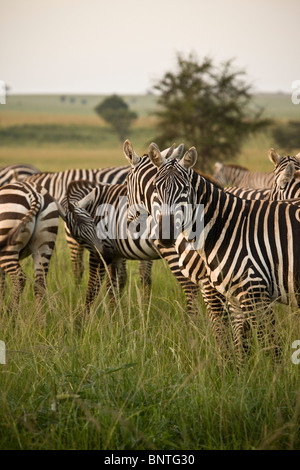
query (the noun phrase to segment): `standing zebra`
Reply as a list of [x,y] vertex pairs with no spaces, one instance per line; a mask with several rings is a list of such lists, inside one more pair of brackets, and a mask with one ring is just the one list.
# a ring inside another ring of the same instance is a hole
[[0,167],[0,187],[12,182],[17,181],[21,181],[25,179],[34,174],[39,173],[40,170],[31,165],[27,164],[14,164]]
[[282,157],[277,154],[273,149],[270,149],[269,153],[275,166],[273,173],[274,174],[274,178],[271,190],[270,189],[269,199],[276,199],[278,200],[285,199],[300,198],[300,154],[292,157],[288,156]]
[[[216,337],[222,336],[222,332],[227,321],[225,308],[226,300],[211,284],[206,272],[206,267],[199,254],[186,240],[183,236],[179,236],[176,246],[167,249],[173,253],[174,259],[174,263],[178,270],[178,265],[182,275],[191,280],[193,284],[200,286],[202,296],[207,308],[208,313],[212,323],[214,332]],[[153,142],[149,147],[149,155],[145,155],[141,158],[136,154],[130,142],[126,140],[123,147],[124,154],[131,166],[127,176],[127,197],[128,203],[127,222],[131,223],[139,218],[143,212],[151,218],[151,211],[154,201],[154,187],[153,182],[158,170],[157,166],[153,164],[149,157],[151,154],[154,158],[155,152],[158,148]],[[174,152],[175,157],[179,159],[182,155],[184,146],[182,145],[178,147],[177,156]],[[156,241],[154,243],[162,248]],[[174,256],[177,250],[178,256]]]
[[[204,209],[200,215],[203,219],[203,230],[197,239],[195,245],[205,265],[211,283],[220,294],[225,296],[230,305],[230,312],[233,328],[234,342],[239,358],[241,357],[249,324],[260,324],[259,334],[261,335],[266,312],[272,323],[274,322],[271,303],[274,299],[284,303],[292,302],[299,305],[300,271],[300,247],[298,242],[300,234],[300,210],[297,205],[276,201],[244,200],[226,192],[192,170],[197,158],[196,149],[190,149],[180,161],[173,159],[166,161],[157,151],[152,157],[152,162],[160,168],[154,180],[157,219],[159,226],[164,224],[165,218],[173,217],[182,224],[185,216],[185,225],[188,221],[190,226],[200,221],[196,206],[202,204]],[[167,243],[176,243],[175,237],[171,234]],[[173,207],[173,215],[165,211],[164,207]],[[190,212],[183,210],[189,206]],[[184,231],[184,236],[192,236]]]
[[245,199],[283,200],[287,199],[300,198],[300,155],[291,157],[290,156],[280,157],[272,147],[269,151],[269,159],[274,163],[275,167],[273,171],[273,180],[271,188],[267,189],[253,189],[234,187],[229,187],[224,189],[225,191]]
[[50,261],[55,244],[58,229],[59,217],[57,203],[44,188],[37,184],[24,182],[17,182],[3,186],[0,190],[0,259],[2,296],[4,297],[5,272],[11,277],[14,288],[13,305],[17,306],[21,294],[25,285],[25,276],[20,265],[20,260],[32,254],[35,272],[34,291],[37,302],[42,299],[46,285],[46,279]]
[[[73,181],[86,180],[96,183],[102,182],[111,184],[122,183],[125,181],[129,166],[121,166],[119,167],[115,167],[100,169],[70,169],[58,172],[46,172],[38,173],[29,177],[26,181],[37,183],[46,188],[50,195],[60,203],[66,195],[68,184]],[[80,282],[82,277],[84,268],[83,259],[83,246],[77,243],[66,229],[66,239],[71,252],[71,256],[72,268],[77,282]]]
[[255,189],[264,188],[271,188],[272,183],[273,179],[273,172],[264,173],[262,172],[252,172],[245,168],[238,165],[230,164],[226,164],[217,162],[215,165],[215,170],[213,176],[215,181],[223,186],[228,186],[226,185],[234,186],[242,188],[251,188]]
[[[143,284],[149,288],[151,278],[150,261],[163,258],[167,261],[173,274],[181,285],[186,295],[187,301],[187,311],[191,312],[193,300],[198,293],[198,287],[184,277],[178,267],[178,255],[174,249],[164,249],[160,250],[154,246],[153,240],[146,237],[131,237],[127,230],[127,184],[114,185],[94,184],[84,181],[70,183],[68,189],[66,210],[62,209],[60,215],[64,218],[71,233],[77,241],[87,247],[90,252],[90,273],[86,298],[86,304],[88,308],[98,292],[100,283],[103,277],[105,267],[103,261],[108,265],[110,278],[113,288],[111,294],[124,287],[126,280],[126,272],[124,268],[125,260],[144,260],[144,267],[148,265],[148,270],[141,271]],[[106,228],[108,237],[104,233],[104,225],[98,222],[110,210],[104,222],[108,224]],[[75,202],[79,195],[81,199]],[[84,192],[86,196],[82,198]],[[91,192],[92,185],[94,188]],[[102,210],[101,214],[98,209]]]

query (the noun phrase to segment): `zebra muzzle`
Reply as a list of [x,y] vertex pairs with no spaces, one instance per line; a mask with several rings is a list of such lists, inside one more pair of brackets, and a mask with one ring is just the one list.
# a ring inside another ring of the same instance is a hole
[[159,218],[158,222],[159,230],[159,241],[164,247],[168,247],[172,246],[175,242],[174,229],[175,225],[174,224],[174,214],[168,213],[169,214],[160,215]]

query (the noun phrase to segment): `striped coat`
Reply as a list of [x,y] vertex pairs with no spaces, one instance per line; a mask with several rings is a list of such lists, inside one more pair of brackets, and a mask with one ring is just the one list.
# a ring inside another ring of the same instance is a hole
[[213,176],[214,180],[219,184],[223,186],[233,186],[243,188],[250,188],[254,189],[267,188],[271,188],[273,180],[273,172],[264,173],[262,172],[252,172],[245,168],[238,165],[230,164],[226,164],[217,162],[215,165],[215,170]]
[[[56,199],[60,203],[66,195],[68,186],[70,182],[84,179],[96,183],[100,183],[100,182],[112,184],[121,183],[125,181],[129,166],[120,166],[101,169],[70,169],[58,172],[44,172],[33,175],[26,179],[29,182],[35,182],[46,188],[50,195]],[[83,246],[78,244],[66,228],[66,239],[71,252],[71,259],[73,271],[77,282],[81,281],[84,269],[83,256]]]
[[20,181],[25,179],[34,174],[39,173],[40,170],[33,166],[28,164],[14,164],[0,167],[0,187],[5,185],[11,182]]
[[[300,210],[297,205],[275,201],[244,200],[227,193],[192,170],[197,157],[196,149],[190,149],[179,163],[175,160],[167,161],[159,156],[152,161],[160,167],[154,182],[155,186],[158,222],[162,223],[165,214],[160,211],[164,204],[171,204],[175,209],[175,217],[183,219],[182,207],[190,203],[191,209],[189,222],[196,223],[202,216],[204,224],[203,230],[198,238],[196,247],[205,265],[207,274],[213,287],[229,302],[235,343],[239,356],[246,344],[245,336],[250,324],[260,323],[260,335],[265,310],[273,323],[271,301],[278,300],[284,303],[292,302],[299,306],[300,272],[300,247],[298,242],[300,234]],[[204,211],[200,215],[195,211],[198,204],[203,204]],[[169,238],[171,243],[177,240]]]
[[25,182],[17,182],[3,186],[0,190],[0,259],[2,296],[4,296],[4,279],[5,273],[11,277],[14,288],[13,303],[16,307],[25,284],[26,277],[20,266],[20,260],[32,254],[35,272],[34,291],[36,299],[40,301],[43,297],[46,286],[46,279],[52,254],[55,244],[58,228],[59,216],[56,202],[42,186]]
[[[102,184],[94,185],[86,181],[72,182],[68,187],[66,211],[62,210],[61,214],[75,239],[90,250],[90,274],[86,299],[86,306],[90,305],[98,291],[104,272],[103,260],[108,266],[110,281],[112,285],[110,291],[114,295],[124,286],[126,279],[125,260],[143,260],[144,262],[140,271],[143,285],[149,288],[151,281],[151,264],[152,260],[163,258],[167,261],[173,274],[181,285],[187,297],[187,311],[191,312],[193,299],[198,292],[198,288],[185,278],[181,273],[178,267],[178,256],[175,250],[164,249],[160,250],[154,245],[153,240],[147,238],[131,236],[127,231],[127,185],[106,185]],[[106,220],[104,215],[110,210]],[[104,232],[104,226],[108,233]],[[99,223],[103,220],[104,224]]]

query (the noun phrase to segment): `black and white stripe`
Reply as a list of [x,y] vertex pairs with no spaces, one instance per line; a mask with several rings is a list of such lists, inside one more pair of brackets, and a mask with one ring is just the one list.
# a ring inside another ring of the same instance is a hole
[[11,277],[14,288],[14,304],[18,303],[20,295],[25,285],[26,277],[20,266],[20,259],[32,255],[35,273],[34,290],[35,296],[38,301],[42,299],[46,286],[46,279],[52,254],[55,244],[58,229],[59,217],[57,203],[44,188],[37,184],[24,182],[17,182],[3,186],[0,190],[0,262],[2,286],[2,296],[4,296],[4,277],[6,272]]
[[230,187],[224,188],[225,191],[245,199],[283,200],[299,198],[300,196],[300,155],[291,157],[287,156],[282,157],[277,154],[272,147],[269,151],[269,159],[274,163],[275,167],[273,173],[273,181],[270,189],[254,189],[234,187]]
[[13,182],[17,181],[21,181],[27,178],[32,175],[40,172],[40,170],[33,166],[28,164],[14,164],[0,167],[0,187]]
[[191,169],[197,158],[196,149],[190,149],[180,161],[174,160],[168,161],[158,156],[152,161],[160,167],[154,181],[158,214],[161,215],[161,207],[166,203],[171,204],[175,212],[175,217],[180,217],[183,221],[183,207],[190,203],[192,209],[189,222],[193,227],[199,216],[196,211],[197,205],[202,204],[204,209],[201,215],[204,222],[203,231],[197,241],[196,248],[204,263],[211,285],[229,302],[235,343],[239,354],[245,345],[245,336],[250,323],[255,324],[265,317],[264,313],[268,312],[269,319],[273,322],[271,303],[276,300],[285,303],[291,302],[299,306],[300,270],[300,247],[298,242],[300,234],[300,210],[297,205],[276,201],[244,200],[223,191]]
[[[198,287],[194,285],[183,276],[178,268],[178,256],[176,252],[165,249],[161,250],[155,247],[153,240],[142,236],[136,237],[127,232],[127,185],[106,185],[102,184],[94,185],[93,191],[90,183],[83,181],[69,184],[67,199],[68,199],[67,209],[64,216],[71,233],[77,241],[90,249],[90,274],[86,299],[87,307],[93,301],[98,291],[104,272],[104,263],[108,265],[109,270],[110,282],[113,288],[112,292],[116,292],[124,286],[126,279],[125,260],[142,260],[143,264],[140,272],[144,286],[149,288],[151,281],[151,265],[153,260],[163,258],[168,262],[172,272],[185,291],[187,298],[187,311],[191,311],[193,300],[198,291]],[[113,211],[112,215],[107,217],[107,231],[110,235],[105,239],[103,225],[99,225],[101,216],[98,208],[102,208],[102,217],[110,207]],[[74,204],[77,192],[81,198],[85,191],[88,195]],[[177,264],[173,262],[175,256],[177,260]],[[94,240],[98,237],[98,241]]]
[[[205,265],[197,251],[193,249],[183,236],[179,236],[177,247],[163,248],[156,239],[155,244],[160,247],[161,251],[168,250],[172,262],[173,268],[179,270],[181,275],[192,282],[185,287],[190,290],[191,299],[195,294],[195,285],[200,286],[203,299],[207,307],[208,313],[214,325],[214,331],[216,336],[220,336],[223,329],[225,298],[214,289],[206,275],[206,269]],[[157,166],[153,164],[148,155],[140,157],[136,154],[130,142],[126,140],[123,148],[125,156],[131,164],[131,169],[128,173],[127,180],[128,196],[128,211],[127,215],[128,223],[133,221],[143,213],[150,217],[154,199],[154,187],[153,182],[158,170]],[[171,153],[173,158],[180,158],[183,152],[183,144]],[[155,151],[159,148],[154,144],[149,145],[149,154],[155,159]],[[165,151],[161,153],[164,158],[168,156]]]
[[266,188],[271,188],[273,180],[273,172],[258,172],[250,171],[247,169],[238,165],[221,163],[217,162],[215,165],[215,170],[213,175],[213,179],[219,184],[223,186],[233,186],[243,188],[251,188],[255,189]]
[[300,155],[292,156],[286,156],[282,157],[277,154],[273,149],[270,149],[269,154],[270,158],[273,162],[275,166],[273,173],[274,177],[272,186],[269,195],[269,199],[274,200],[278,200],[298,198],[300,197]]
[[[125,181],[129,166],[120,166],[101,169],[70,169],[58,172],[44,172],[33,175],[26,180],[29,182],[35,182],[46,188],[50,195],[56,199],[60,204],[66,195],[69,183],[73,181],[84,180],[96,183],[100,183],[101,182],[111,184],[121,183]],[[77,283],[81,280],[84,271],[83,256],[83,246],[77,243],[66,229],[66,239],[71,252],[71,257],[72,267]]]

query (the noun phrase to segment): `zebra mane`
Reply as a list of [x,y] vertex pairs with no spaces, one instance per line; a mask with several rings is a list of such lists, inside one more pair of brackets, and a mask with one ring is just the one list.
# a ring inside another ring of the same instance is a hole
[[250,171],[249,169],[243,166],[237,164],[229,163],[224,163],[224,167],[230,168],[243,170],[246,171]]
[[195,172],[206,179],[207,180],[212,183],[216,186],[221,189],[224,189],[222,185],[217,182],[212,176],[204,173],[196,169],[194,169]]

